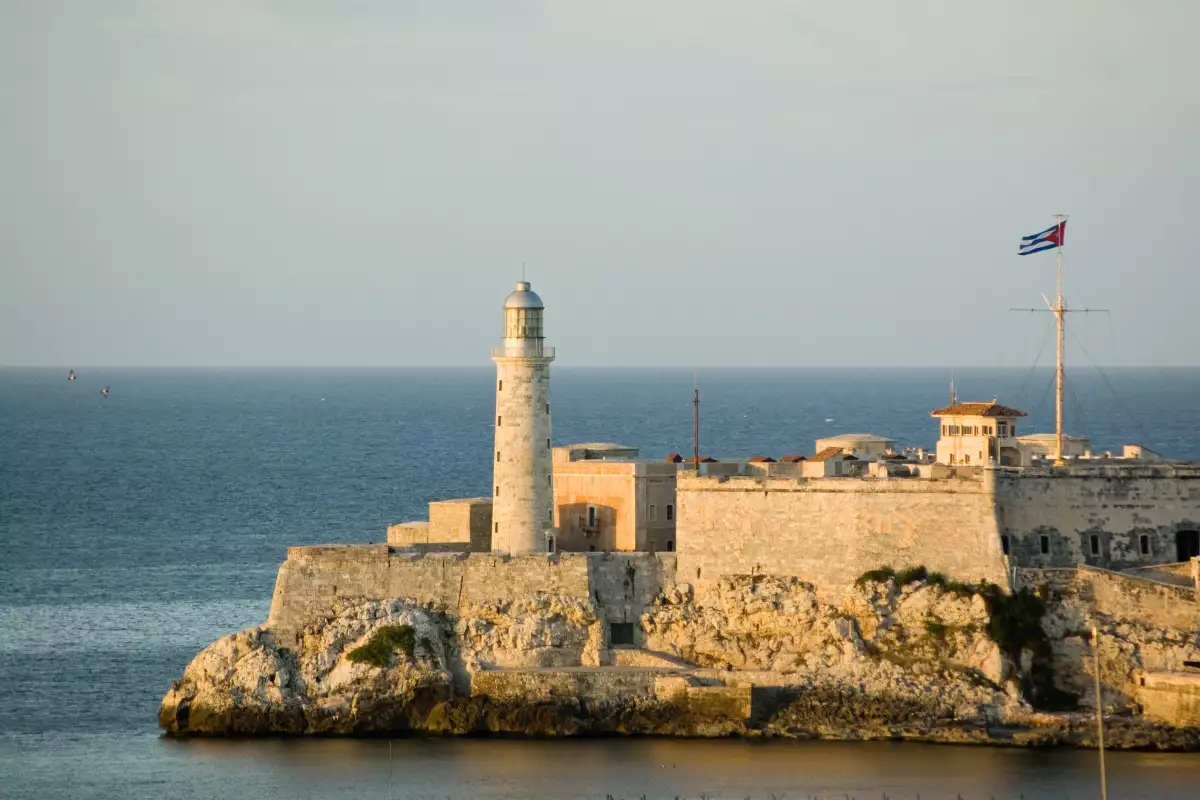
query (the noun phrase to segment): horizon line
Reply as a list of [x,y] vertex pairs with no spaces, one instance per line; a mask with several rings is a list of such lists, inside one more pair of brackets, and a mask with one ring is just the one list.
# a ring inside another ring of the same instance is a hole
[[[130,369],[148,369],[178,370],[185,369],[218,370],[327,370],[336,369],[359,370],[422,369],[482,369],[491,367],[490,363],[404,364],[165,364],[0,364],[0,370],[31,370]],[[694,365],[690,364],[560,364],[554,369],[707,370],[790,370],[803,369],[860,370],[864,369],[887,370],[954,370],[958,369],[981,370],[1054,370],[1053,364],[1030,366],[1020,365],[942,364],[905,364],[893,365],[865,364],[786,364],[764,365],[729,364]],[[1200,369],[1200,363],[1194,364],[1107,364],[1070,367],[1067,371],[1106,369]]]

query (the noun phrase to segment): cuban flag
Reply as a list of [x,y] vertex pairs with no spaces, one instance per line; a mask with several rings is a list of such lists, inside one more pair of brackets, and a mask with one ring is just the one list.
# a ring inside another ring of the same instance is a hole
[[1066,219],[1054,226],[1038,233],[1022,238],[1018,254],[1023,256],[1062,246],[1065,241],[1065,231]]

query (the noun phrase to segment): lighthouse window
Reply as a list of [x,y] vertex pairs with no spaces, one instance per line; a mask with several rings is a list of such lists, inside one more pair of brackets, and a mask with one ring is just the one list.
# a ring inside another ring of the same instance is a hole
[[497,389],[498,391],[502,391],[503,387],[503,382],[502,380],[498,380],[498,384]]
[[1049,536],[1043,534],[1040,538],[1041,554],[1049,554],[1050,550],[1049,543]]
[[498,415],[496,424],[498,427],[501,426],[502,422],[502,417]]
[[496,462],[500,462],[500,452],[498,449],[496,452]]
[[550,404],[546,402],[545,406],[545,410],[548,415],[550,412]]
[[495,521],[494,526],[494,533],[498,533],[499,527],[499,523]]
[[1002,535],[1001,540],[1002,550],[1003,554],[1008,555],[1010,554],[1010,543],[1008,535]]
[[666,520],[669,521],[673,520],[674,516],[674,509],[673,504],[666,504]]
[[1098,535],[1094,534],[1090,536],[1090,547],[1092,555],[1100,555],[1100,541]]
[[494,492],[495,496],[499,496],[500,492],[499,491],[499,486],[497,483],[494,488]]
[[1150,555],[1150,541],[1148,535],[1142,534],[1144,535],[1140,535],[1140,551],[1142,555]]
[[551,442],[550,438],[547,438],[546,443],[547,450],[551,448]]

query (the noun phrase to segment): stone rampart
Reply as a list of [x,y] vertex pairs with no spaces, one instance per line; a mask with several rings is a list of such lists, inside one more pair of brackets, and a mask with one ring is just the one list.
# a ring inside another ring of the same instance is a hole
[[1145,716],[1171,725],[1200,727],[1200,673],[1160,672],[1147,672],[1141,678],[1137,694]]
[[1026,566],[1063,567],[1084,563],[1116,569],[1179,561],[1190,555],[1177,553],[1177,534],[1181,531],[1200,531],[1200,468],[1189,465],[1146,465],[1072,466],[1064,469],[1036,468],[994,470],[1000,533],[1006,537],[1013,562]]
[[1044,586],[1062,595],[1073,596],[1093,611],[1107,615],[1122,622],[1142,623],[1154,628],[1171,628],[1185,630],[1200,628],[1200,605],[1194,588],[1166,584],[1140,576],[1081,565],[1073,568],[1021,568],[1016,570],[1015,587],[1035,589]]
[[1008,586],[1006,564],[999,537],[989,476],[950,480],[833,478],[807,480],[696,477],[694,473],[681,473],[678,482],[678,580],[704,591],[724,575],[755,573],[797,577],[814,584],[823,600],[835,603],[863,572],[876,567],[920,565],[964,581],[985,581]]
[[358,598],[370,600],[403,599],[452,611],[465,604],[513,600],[540,594],[551,594],[597,604],[607,620],[635,621],[663,587],[674,584],[675,561],[673,555],[642,553],[583,553],[510,556],[473,553],[419,554],[379,545],[345,545],[289,548],[287,561],[280,567],[267,624],[278,631],[296,632],[312,621],[333,616],[338,601]]

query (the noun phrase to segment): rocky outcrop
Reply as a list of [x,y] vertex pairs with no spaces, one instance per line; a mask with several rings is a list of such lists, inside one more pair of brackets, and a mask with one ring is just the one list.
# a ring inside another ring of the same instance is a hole
[[[646,608],[639,621],[648,653],[608,651],[602,610],[591,603],[551,593],[444,609],[403,600],[342,601],[329,617],[283,634],[264,626],[225,637],[199,653],[164,698],[158,724],[169,733],[184,735],[347,734],[413,730],[452,734],[494,732],[549,736],[613,732],[666,735],[891,738],[1034,745],[1090,743],[1094,727],[1086,713],[1045,713],[1030,706],[1048,685],[1064,697],[1087,696],[1088,673],[1077,632],[1096,615],[1060,598],[1012,597],[923,575],[897,578],[889,573],[861,583],[836,606],[820,603],[813,586],[796,579],[757,575],[729,577],[697,598],[686,588],[671,588]],[[1194,633],[1142,630],[1108,619],[1112,647],[1105,651],[1105,672],[1113,677],[1105,706],[1125,715],[1113,721],[1109,741],[1114,746],[1188,748],[1200,743],[1200,732],[1149,724],[1137,718],[1132,693],[1138,670],[1196,655]]]

